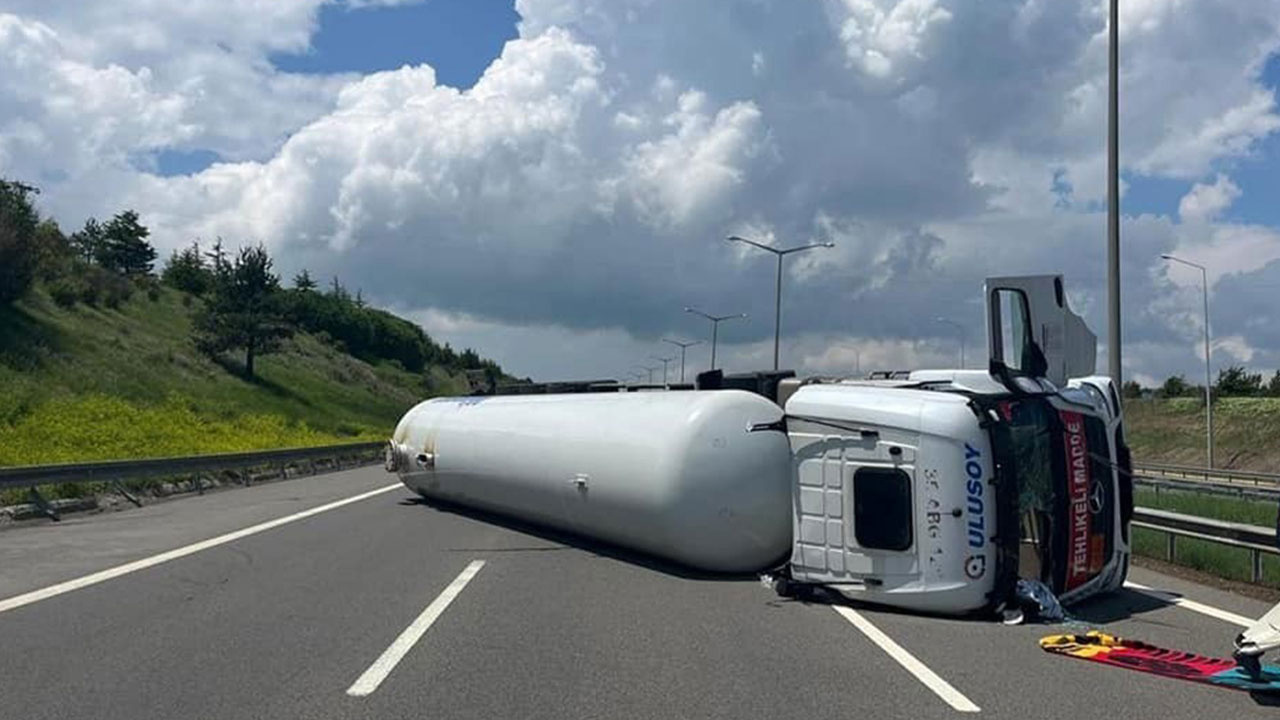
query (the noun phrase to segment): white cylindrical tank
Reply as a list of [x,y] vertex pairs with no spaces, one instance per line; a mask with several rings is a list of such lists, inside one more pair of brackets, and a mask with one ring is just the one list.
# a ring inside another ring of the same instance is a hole
[[505,514],[633,548],[700,569],[721,572],[762,570],[791,551],[791,454],[786,434],[777,430],[748,431],[752,425],[779,421],[783,410],[758,395],[736,390],[723,390],[436,398],[415,406],[400,420],[389,448],[388,468],[396,470],[407,487],[423,495]]

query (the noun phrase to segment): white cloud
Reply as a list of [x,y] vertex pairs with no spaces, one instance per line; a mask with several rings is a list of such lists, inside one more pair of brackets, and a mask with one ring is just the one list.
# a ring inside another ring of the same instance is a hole
[[1225,354],[1235,361],[1242,363],[1249,363],[1255,358],[1256,351],[1243,336],[1238,334],[1212,339],[1211,346],[1213,352]]
[[[1102,335],[1106,7],[1101,0],[1023,0],[1013,3],[863,0],[660,3],[650,0],[517,0],[521,31],[470,90],[443,87],[426,64],[363,76],[297,76],[274,70],[270,55],[308,49],[322,0],[153,3],[146,0],[85,0],[74,4],[8,0],[0,25],[0,71],[13,80],[0,89],[0,171],[42,184],[42,203],[67,224],[129,206],[139,208],[163,250],[201,236],[270,244],[282,270],[334,274],[383,305],[421,312],[424,323],[447,338],[467,338],[517,371],[549,376],[612,374],[633,355],[644,358],[662,334],[696,328],[679,309],[690,303],[753,316],[726,339],[725,356],[740,367],[771,362],[773,259],[722,242],[730,232],[785,245],[832,239],[838,247],[788,259],[783,319],[787,356],[809,370],[835,371],[857,350],[888,366],[954,364],[955,332],[932,321],[945,313],[966,327],[972,365],[983,334],[980,281],[991,273],[1064,272],[1076,305]],[[1266,56],[1280,47],[1280,0],[1133,0],[1123,4],[1122,156],[1126,170],[1159,178],[1206,179],[1182,200],[1180,218],[1126,218],[1123,264],[1129,368],[1152,377],[1195,367],[1185,330],[1197,304],[1193,285],[1157,259],[1171,251],[1208,263],[1221,292],[1248,293],[1242,282],[1272,272],[1280,247],[1276,229],[1223,222],[1219,215],[1239,193],[1227,166],[1280,127],[1273,96],[1257,77]],[[160,178],[138,170],[138,159],[164,149],[215,150],[224,161],[190,177]],[[1239,335],[1260,363],[1280,350],[1280,332],[1242,316],[1223,317],[1223,337]]]
[[1229,207],[1241,194],[1240,188],[1225,175],[1219,174],[1213,184],[1196,183],[1186,195],[1179,202],[1179,216],[1185,222],[1203,222],[1216,219],[1220,213]]
[[[1177,234],[1178,245],[1171,251],[1173,255],[1205,266],[1211,288],[1225,275],[1252,272],[1263,268],[1280,257],[1280,230],[1252,225],[1221,224],[1206,230],[1202,227],[1180,228]],[[1170,278],[1184,285],[1198,286],[1200,282],[1199,273],[1192,269],[1184,269],[1180,272],[1170,267]]]
[[838,25],[839,38],[843,42],[848,63],[874,79],[887,79],[896,75],[900,79],[904,72],[903,64],[922,59],[922,48],[933,27],[951,19],[952,15],[935,0],[839,0],[833,3],[832,12]]

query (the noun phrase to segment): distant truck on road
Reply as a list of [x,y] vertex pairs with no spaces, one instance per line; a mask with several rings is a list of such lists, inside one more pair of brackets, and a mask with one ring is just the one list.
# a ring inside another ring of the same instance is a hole
[[432,399],[412,408],[399,423],[387,449],[387,468],[421,495],[516,517],[631,548],[711,572],[769,572],[781,594],[802,594],[819,585],[849,598],[926,612],[960,614],[1011,608],[1018,579],[1039,580],[1067,604],[1121,586],[1128,570],[1133,497],[1119,398],[1111,379],[1093,374],[1096,340],[1066,302],[1060,275],[987,279],[989,370],[921,370],[866,379],[794,377],[794,373],[702,374],[694,388],[638,386],[609,381],[511,389],[512,394]]

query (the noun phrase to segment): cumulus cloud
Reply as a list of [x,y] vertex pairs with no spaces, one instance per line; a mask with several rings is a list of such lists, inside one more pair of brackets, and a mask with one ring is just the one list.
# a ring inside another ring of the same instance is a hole
[[840,0],[835,3],[832,11],[839,29],[839,38],[843,42],[848,63],[872,78],[886,79],[896,76],[901,80],[904,73],[903,64],[923,59],[922,47],[933,27],[951,19],[952,15],[935,0]]
[[[519,32],[471,89],[442,87],[427,64],[357,76],[298,76],[274,70],[269,55],[307,49],[322,0],[190,2],[156,7],[142,0],[61,4],[10,0],[0,21],[0,71],[25,79],[0,89],[0,172],[40,182],[45,203],[69,223],[122,206],[138,207],[163,249],[210,236],[271,245],[283,270],[339,275],[376,302],[409,313],[454,344],[473,344],[519,372],[545,376],[613,374],[665,334],[702,332],[680,309],[687,304],[752,315],[726,338],[722,356],[741,366],[771,362],[773,257],[723,242],[730,233],[785,245],[830,239],[837,247],[789,258],[785,276],[784,358],[812,371],[835,371],[861,352],[878,366],[953,363],[956,336],[933,320],[944,313],[964,325],[974,361],[983,333],[980,287],[985,275],[1062,271],[1078,308],[1103,335],[1106,3],[1094,0],[963,3],[953,0],[859,0],[662,3],[651,0],[518,0]],[[1194,286],[1157,259],[1171,251],[1215,265],[1214,290],[1255,302],[1245,281],[1274,273],[1280,245],[1275,228],[1224,222],[1221,214],[1240,193],[1227,165],[1280,128],[1273,94],[1258,77],[1266,57],[1280,46],[1280,0],[1218,3],[1136,0],[1124,3],[1123,164],[1130,173],[1200,182],[1182,199],[1178,217],[1135,216],[1123,222],[1127,369],[1152,377],[1193,366],[1185,321],[1195,314]],[[223,161],[188,177],[158,178],[136,159],[161,149],[212,149]],[[1244,317],[1223,317],[1223,331],[1267,363],[1280,341]]]
[[1223,174],[1219,174],[1213,184],[1196,183],[1180,201],[1178,210],[1180,218],[1185,222],[1202,222],[1215,219],[1220,213],[1229,207],[1241,194],[1240,188]]

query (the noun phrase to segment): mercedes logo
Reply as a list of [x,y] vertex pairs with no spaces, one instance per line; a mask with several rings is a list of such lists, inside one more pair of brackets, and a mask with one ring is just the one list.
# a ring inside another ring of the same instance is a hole
[[1091,486],[1088,497],[1088,506],[1091,514],[1099,514],[1104,508],[1106,501],[1106,496],[1105,489],[1102,483],[1095,481]]

